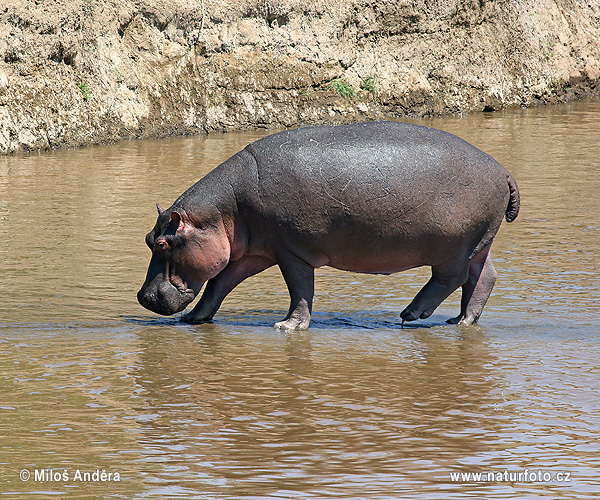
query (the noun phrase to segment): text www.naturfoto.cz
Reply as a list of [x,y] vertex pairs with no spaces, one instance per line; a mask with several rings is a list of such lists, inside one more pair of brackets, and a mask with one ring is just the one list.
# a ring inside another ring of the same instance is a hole
[[540,471],[542,470],[532,471],[526,469],[523,471],[510,471],[506,470],[503,472],[450,472],[450,478],[452,482],[554,482],[571,482],[571,472],[559,472],[555,473]]

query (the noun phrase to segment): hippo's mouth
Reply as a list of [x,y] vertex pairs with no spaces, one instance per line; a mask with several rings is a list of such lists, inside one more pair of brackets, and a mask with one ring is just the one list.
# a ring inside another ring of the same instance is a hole
[[173,287],[183,296],[191,294],[192,298],[190,301],[196,296],[194,290],[188,287],[186,282],[175,272],[175,265],[167,262],[166,267],[165,274]]
[[172,314],[179,312],[185,309],[189,303],[193,301],[197,293],[193,289],[188,287],[187,282],[182,279],[181,276],[176,273],[175,264],[168,262],[166,264],[165,274],[171,286],[176,290],[179,295],[179,303],[176,307],[176,310]]
[[196,293],[175,271],[175,265],[166,262],[165,267],[151,278],[149,277],[138,293],[138,300],[142,306],[156,313],[163,315],[171,315],[179,312],[185,309],[189,303],[194,300]]

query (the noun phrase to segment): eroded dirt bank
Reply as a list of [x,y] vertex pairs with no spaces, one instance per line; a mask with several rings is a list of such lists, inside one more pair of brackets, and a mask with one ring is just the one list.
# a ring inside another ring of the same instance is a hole
[[596,0],[389,0],[43,0],[4,0],[0,6],[0,153],[109,142],[125,138],[139,138],[260,127],[276,127],[415,115],[477,111],[571,99],[600,88],[600,3]]

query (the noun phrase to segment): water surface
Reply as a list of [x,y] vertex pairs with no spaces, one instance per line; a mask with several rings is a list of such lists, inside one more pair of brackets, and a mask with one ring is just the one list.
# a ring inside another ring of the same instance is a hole
[[[154,315],[138,306],[135,295],[145,276],[149,255],[143,236],[155,224],[155,201],[167,206],[190,184],[263,133],[216,134],[206,137],[123,143],[111,146],[0,159],[0,498],[229,498],[326,499],[596,498],[600,487],[600,382],[599,353],[600,283],[597,261],[600,250],[600,102],[591,100],[567,105],[417,122],[453,132],[492,155],[512,172],[521,189],[522,209],[516,223],[503,225],[492,252],[499,279],[478,327],[450,326],[443,321],[459,312],[459,293],[447,300],[430,319],[400,329],[398,315],[429,277],[426,269],[390,276],[372,276],[318,269],[313,321],[309,332],[284,333],[271,328],[286,312],[289,296],[276,268],[245,281],[226,299],[213,324],[191,326]],[[452,473],[526,471],[552,475],[551,481],[502,478],[493,481],[453,480]],[[80,480],[77,471],[118,473],[120,481]],[[24,469],[32,475],[26,482],[19,475]]]

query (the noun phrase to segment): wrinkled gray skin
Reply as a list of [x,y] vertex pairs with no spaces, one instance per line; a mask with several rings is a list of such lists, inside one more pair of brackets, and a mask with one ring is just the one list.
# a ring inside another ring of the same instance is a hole
[[292,299],[287,317],[274,326],[285,330],[306,329],[309,325],[314,291],[314,269],[323,266],[364,273],[389,274],[420,266],[431,266],[433,276],[401,314],[402,322],[428,317],[453,291],[462,286],[461,313],[448,322],[470,324],[477,321],[494,285],[496,274],[490,258],[490,246],[504,216],[509,223],[516,218],[519,208],[519,193],[513,177],[493,158],[452,134],[425,127],[393,122],[374,122],[335,127],[310,127],[281,132],[256,141],[221,164],[184,193],[168,210],[159,209],[157,224],[145,239],[152,252],[147,278],[137,297],[143,306],[166,316],[183,310],[207,283],[199,303],[182,318],[190,323],[210,322],[228,293],[243,280],[274,265],[279,265]]

